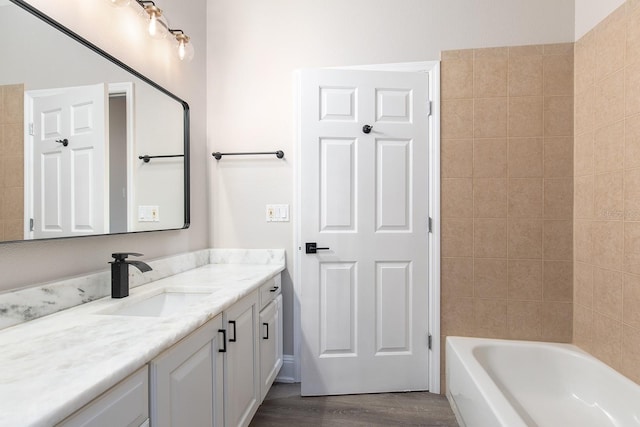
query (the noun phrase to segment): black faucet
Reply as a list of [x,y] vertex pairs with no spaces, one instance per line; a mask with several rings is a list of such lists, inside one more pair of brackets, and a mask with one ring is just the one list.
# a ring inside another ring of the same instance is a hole
[[129,296],[129,283],[128,266],[132,265],[144,273],[153,269],[147,264],[141,261],[126,261],[127,256],[141,256],[144,254],[136,253],[113,253],[112,256],[115,260],[115,261],[110,262],[112,275],[111,282],[111,290],[112,298],[121,298]]

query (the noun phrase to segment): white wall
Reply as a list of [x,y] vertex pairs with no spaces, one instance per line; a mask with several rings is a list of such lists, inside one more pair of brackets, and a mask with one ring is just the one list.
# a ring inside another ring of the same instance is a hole
[[210,0],[208,14],[208,138],[210,151],[270,151],[282,148],[286,154],[286,161],[269,158],[224,158],[213,166],[211,199],[212,241],[215,247],[280,247],[286,249],[289,269],[284,278],[285,353],[292,354],[293,297],[292,284],[293,223],[266,223],[264,211],[266,203],[294,203],[294,164],[292,72],[299,68],[432,60],[438,59],[440,50],[494,46],[571,42],[574,36],[574,0],[326,0],[322,1],[300,0]]
[[91,237],[87,238],[15,243],[0,245],[0,291],[6,290],[107,269],[111,252],[129,250],[144,253],[146,260],[208,247],[209,218],[206,200],[208,190],[206,170],[210,161],[206,156],[206,100],[204,90],[206,82],[205,58],[206,46],[206,0],[188,0],[188,8],[182,0],[159,0],[158,4],[163,8],[173,24],[181,28],[192,37],[196,51],[194,61],[188,64],[181,63],[166,49],[167,45],[146,38],[138,22],[128,18],[121,10],[111,8],[104,0],[31,0],[31,4],[41,9],[57,20],[96,44],[188,102],[191,108],[191,174],[192,190],[191,213],[192,227],[188,230],[145,233],[131,235]]
[[575,40],[578,40],[616,9],[623,4],[626,0],[575,0]]
[[[175,202],[184,198],[184,177],[183,158],[152,159],[148,164],[136,158],[140,155],[170,155],[183,153],[183,107],[179,103],[147,85],[136,85],[135,123],[136,121],[134,156],[134,202],[132,207],[135,219],[131,228],[136,231],[178,228],[184,223],[184,210],[182,204]],[[137,220],[138,208],[140,206],[158,206],[159,214],[159,222],[141,222]],[[137,123],[145,123],[144,127]]]

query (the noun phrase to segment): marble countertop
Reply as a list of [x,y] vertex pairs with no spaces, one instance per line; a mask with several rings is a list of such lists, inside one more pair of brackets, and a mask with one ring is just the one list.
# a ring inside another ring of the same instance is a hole
[[[0,426],[51,426],[70,415],[147,363],[162,352],[257,288],[263,283],[285,269],[283,264],[210,264],[131,289],[129,297],[117,300],[108,297],[5,329],[0,331]],[[179,288],[201,292],[211,290],[211,294],[189,306],[187,310],[164,317],[148,317],[120,316],[109,314],[119,307],[131,304],[160,292]]]

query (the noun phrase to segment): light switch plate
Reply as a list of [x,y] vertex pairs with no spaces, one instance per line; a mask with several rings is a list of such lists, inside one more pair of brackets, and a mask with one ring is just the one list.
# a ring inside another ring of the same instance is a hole
[[159,222],[159,206],[148,206],[140,205],[138,211],[138,222]]
[[289,204],[267,204],[266,207],[266,222],[289,222]]

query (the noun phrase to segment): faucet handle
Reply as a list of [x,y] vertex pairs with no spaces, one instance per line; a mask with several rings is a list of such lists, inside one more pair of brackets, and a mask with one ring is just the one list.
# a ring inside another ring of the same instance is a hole
[[138,257],[144,255],[140,253],[126,252],[123,252],[119,253],[112,253],[112,257],[114,258],[116,262],[121,262],[125,261],[128,256],[134,256]]

